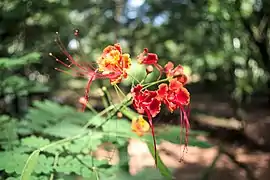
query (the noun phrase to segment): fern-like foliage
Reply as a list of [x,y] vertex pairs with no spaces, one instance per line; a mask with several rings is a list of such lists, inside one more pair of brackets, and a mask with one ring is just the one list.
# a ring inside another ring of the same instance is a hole
[[38,63],[40,58],[40,54],[35,52],[34,52],[21,57],[4,58],[0,58],[1,81],[0,82],[0,96],[4,96],[7,94],[25,95],[31,92],[47,92],[49,88],[39,82],[35,82],[31,81],[26,77],[21,74],[14,73],[22,68],[26,65],[35,64],[33,63]]
[[[10,128],[14,130],[13,134],[8,134],[2,141],[1,148],[7,150],[0,153],[1,162],[0,165],[0,170],[5,172],[6,176],[10,179],[15,179],[20,177],[23,170],[33,166],[31,176],[26,177],[32,179],[46,179],[54,175],[56,179],[67,175],[72,176],[81,176],[87,178],[92,178],[103,174],[104,168],[108,171],[111,167],[106,160],[101,161],[90,155],[100,145],[105,142],[109,141],[123,145],[127,142],[127,138],[116,137],[115,127],[122,133],[131,134],[130,123],[124,120],[111,120],[100,126],[100,122],[105,122],[105,118],[96,115],[90,112],[82,113],[71,107],[61,105],[47,100],[42,102],[36,101],[23,120],[20,121],[11,119],[7,116],[3,116],[1,121],[7,125],[12,122],[15,122],[15,127]],[[28,156],[36,157],[36,164],[30,165],[34,158],[29,161]],[[87,123],[92,128],[83,127]],[[16,136],[24,136],[20,140]],[[32,152],[37,152],[32,156]],[[6,163],[8,159],[12,160]],[[111,173],[105,176],[111,176]],[[7,130],[4,126],[0,126]]]
[[[127,165],[128,159],[126,149],[128,138],[138,138],[131,130],[130,122],[124,119],[117,119],[113,116],[108,120],[91,112],[82,113],[71,107],[62,105],[47,100],[42,102],[38,101],[34,102],[33,106],[22,120],[13,119],[7,116],[0,116],[0,127],[4,135],[0,139],[0,148],[5,151],[0,152],[0,171],[2,171],[6,179],[28,179],[32,180],[39,179],[65,179],[67,176],[72,177],[80,176],[86,179],[114,179],[116,174],[121,179],[119,173],[124,171],[122,167]],[[118,147],[121,157],[119,165],[115,166],[109,165],[107,160],[97,160],[92,154],[98,147],[105,142],[112,142]],[[157,132],[157,141],[164,139],[173,142],[179,143],[179,127],[170,127],[164,131]],[[208,144],[196,140],[196,132],[191,131],[190,141],[191,145],[208,147]],[[153,139],[149,134],[141,138],[151,143]],[[107,114],[111,115],[111,112]]]
[[39,62],[40,54],[36,52],[34,52],[29,54],[28,54],[24,56],[17,58],[0,58],[0,69],[12,70],[16,70],[14,69],[19,68],[27,64],[37,63]]

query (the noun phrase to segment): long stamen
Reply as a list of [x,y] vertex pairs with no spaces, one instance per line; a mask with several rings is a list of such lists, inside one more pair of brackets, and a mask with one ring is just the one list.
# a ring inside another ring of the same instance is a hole
[[181,156],[180,161],[183,161],[184,159],[184,153],[188,151],[188,137],[189,133],[190,125],[187,115],[184,108],[181,105],[180,110],[180,114],[183,113],[183,118],[181,115],[181,127],[182,125],[185,129],[185,142],[183,152],[182,158]]
[[68,68],[72,67],[69,65],[68,65],[59,59],[51,53],[49,53],[49,56],[53,57],[56,61]]
[[[72,68],[73,72],[74,70],[76,74],[77,72],[77,75],[72,74],[67,72],[64,70],[58,68],[54,68],[57,70],[61,72],[63,72],[67,74],[71,75],[75,77],[75,76],[80,77],[85,77],[88,73],[89,75],[89,71],[87,71],[80,69]],[[49,53],[49,56],[53,57],[55,60],[67,68],[71,69],[71,65],[73,64],[69,65],[67,64],[62,61],[55,56],[51,53]],[[76,66],[75,66],[75,67],[79,68]]]
[[159,72],[159,76],[157,80],[159,80],[161,77],[163,72],[163,68],[158,64],[157,63],[153,65],[157,68],[157,69]]
[[61,40],[58,32],[56,32],[56,37],[55,41],[61,50],[71,63],[78,67],[79,68],[83,70],[86,70],[87,72],[87,69],[79,64],[80,63],[77,63],[73,57],[69,54],[67,50],[64,46]]
[[[87,83],[87,85],[85,89],[85,94],[84,98],[85,98],[87,103],[88,103],[88,98],[89,100],[88,96],[90,88],[90,86],[95,77],[96,71],[98,70],[96,70],[89,79]],[[86,103],[84,106],[83,104],[82,111],[83,112],[84,112],[86,105]]]
[[77,76],[64,70],[57,68],[53,68],[58,71],[72,76],[74,77]]
[[180,110],[180,161],[179,159],[180,162],[184,160],[183,159],[184,155],[181,155],[181,146],[183,138],[183,126],[182,128],[183,122],[183,118],[182,114],[183,116],[181,109]]

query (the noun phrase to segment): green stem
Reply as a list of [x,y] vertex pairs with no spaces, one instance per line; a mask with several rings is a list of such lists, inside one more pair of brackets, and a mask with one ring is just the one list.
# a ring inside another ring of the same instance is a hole
[[[53,167],[55,169],[57,165],[59,156],[59,153],[56,153],[55,156]],[[54,173],[55,172],[51,173],[50,180],[53,180],[54,178]]]
[[147,89],[147,88],[156,84],[157,84],[168,81],[172,78],[167,78],[165,79],[159,80],[152,83],[146,84],[142,89],[142,90]]
[[127,117],[131,120],[136,119],[134,118],[138,118],[139,114],[138,114],[128,107],[123,107],[120,111]]
[[77,139],[82,137],[87,134],[86,130],[85,132],[79,134],[75,136],[67,138],[51,143],[40,148],[38,149],[41,151],[43,151],[53,146],[58,146],[66,143]]
[[105,95],[103,96],[105,99],[107,106],[105,104],[105,107],[109,107],[108,106],[113,104],[112,101],[111,95],[110,94],[107,88],[106,87],[102,87],[102,91],[103,91]]
[[[124,98],[126,96],[122,90],[120,89],[118,85],[114,85],[115,88],[118,89],[118,90],[121,94]],[[120,98],[120,97],[119,96],[119,98]]]
[[90,110],[96,114],[98,114],[98,112],[93,108],[95,107],[91,106],[93,105],[88,102],[86,105]]
[[[115,105],[112,105],[108,107],[99,113],[94,117],[92,118],[94,119],[99,116],[100,117],[107,113],[111,110],[115,108]],[[83,129],[85,129],[93,122],[91,120],[93,119],[90,119],[83,127]]]
[[130,74],[127,75],[130,76],[132,78],[136,81],[138,82],[136,83],[140,83],[140,81],[132,75]]
[[143,84],[143,83],[146,79],[148,75],[147,72],[146,74],[142,80],[139,84]]

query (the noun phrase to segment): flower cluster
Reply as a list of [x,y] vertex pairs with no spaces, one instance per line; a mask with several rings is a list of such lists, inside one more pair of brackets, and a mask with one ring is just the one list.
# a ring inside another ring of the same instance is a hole
[[[166,106],[169,111],[172,112],[179,110],[180,114],[180,120],[181,126],[185,128],[185,150],[188,143],[188,133],[190,126],[188,118],[189,114],[190,94],[184,86],[187,84],[187,76],[185,75],[183,67],[179,65],[175,67],[173,63],[169,61],[163,68],[158,62],[158,56],[154,53],[149,53],[147,47],[137,57],[137,61],[141,64],[146,65],[146,76],[152,72],[154,66],[159,72],[159,76],[157,81],[143,85],[144,80],[131,88],[132,99],[130,99],[135,109],[140,115],[139,117],[132,118],[132,123],[131,125],[132,131],[141,136],[145,134],[150,128],[153,137],[155,152],[155,162],[157,163],[155,132],[154,129],[153,120],[160,112],[162,105]],[[94,80],[102,78],[109,79],[111,84],[115,86],[128,76],[128,70],[131,66],[131,59],[129,54],[123,53],[120,44],[116,44],[105,47],[101,55],[96,61],[96,66],[81,64],[76,61],[67,51],[62,44],[58,36],[57,42],[60,48],[62,53],[67,57],[68,63],[61,61],[50,53],[50,56],[54,57],[56,60],[66,68],[72,70],[74,74],[71,75],[87,78],[88,82],[85,88],[85,96],[80,98],[80,102],[83,106],[82,112],[84,111],[86,106],[88,107],[88,96],[91,84]],[[158,85],[157,90],[148,90],[147,88],[154,85]],[[63,69],[55,68],[59,71],[67,73],[71,73]],[[164,73],[167,78],[159,80]],[[147,117],[148,122],[143,118],[143,114]]]
[[[187,148],[188,140],[188,131],[190,127],[188,116],[189,107],[190,99],[190,94],[184,86],[187,81],[187,76],[184,74],[183,67],[179,65],[174,68],[174,64],[172,62],[168,62],[161,70],[165,73],[168,79],[169,84],[164,83],[160,84],[157,90],[153,91],[148,90],[139,84],[132,88],[131,92],[133,97],[133,105],[135,109],[136,109],[138,113],[146,115],[148,118],[149,124],[152,131],[153,139],[156,147],[154,128],[152,120],[159,113],[161,108],[161,104],[165,104],[170,112],[174,112],[178,108],[180,112],[180,119],[181,125],[186,129],[185,148]],[[147,64],[157,64],[157,59],[158,59],[156,54],[151,53],[151,55],[146,56],[142,61],[142,57],[139,58],[140,62]],[[156,156],[155,160],[158,158]]]

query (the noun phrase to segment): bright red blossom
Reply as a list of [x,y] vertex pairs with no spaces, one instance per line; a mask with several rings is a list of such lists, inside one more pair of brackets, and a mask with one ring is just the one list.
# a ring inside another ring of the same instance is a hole
[[[152,131],[153,138],[155,147],[156,146],[154,128],[152,121],[152,118],[156,116],[160,111],[161,103],[163,102],[171,112],[176,111],[174,110],[179,109],[180,113],[180,121],[181,125],[186,129],[185,147],[184,151],[187,147],[188,141],[188,131],[190,127],[187,111],[190,111],[184,108],[189,105],[190,101],[190,95],[188,91],[179,80],[176,78],[170,80],[169,85],[164,83],[160,84],[158,90],[155,91],[143,90],[143,86],[139,84],[139,85],[135,86],[131,91],[133,96],[133,105],[137,112],[141,114],[146,114],[148,117],[149,124]],[[155,153],[157,149],[155,148]]]
[[143,52],[140,54],[139,55],[137,58],[139,63],[142,64],[150,65],[157,64],[158,62],[158,58],[157,54],[151,53],[149,53],[147,48],[145,48]]
[[136,110],[141,114],[145,114],[148,112],[150,113],[151,117],[155,117],[160,111],[161,102],[155,97],[157,97],[157,93],[156,91],[142,90],[142,86],[140,85],[138,85],[133,88],[132,89],[131,91],[134,98],[133,99],[133,105]]
[[157,96],[157,92],[155,91],[143,90],[141,85],[140,84],[132,88],[131,92],[133,96],[133,105],[136,110],[141,114],[146,114],[148,118],[150,129],[151,127],[151,132],[153,137],[155,153],[155,163],[157,164],[156,142],[155,137],[154,127],[152,122],[152,118],[156,116],[160,111],[161,101],[160,101],[156,98]]
[[178,78],[176,79],[184,85],[187,83],[187,77],[184,73],[184,68],[180,65],[179,65],[174,68],[174,64],[172,62],[168,62],[164,67],[164,72],[165,72],[167,77],[173,77]]
[[[185,146],[184,151],[187,147],[188,143],[188,135],[190,126],[188,118],[189,108],[190,98],[190,94],[186,88],[183,85],[176,77],[169,82],[169,87],[168,85],[164,83],[159,85],[159,89],[157,91],[157,99],[163,102],[171,112],[172,112],[179,108],[180,114],[180,122],[181,126],[185,128],[186,132],[185,133]],[[186,110],[185,108],[187,105],[188,109]]]
[[157,54],[153,53],[149,53],[147,48],[144,48],[144,51],[138,55],[137,59],[140,64],[151,65],[155,66],[159,72],[160,73],[159,78],[161,77],[163,69],[158,63],[158,58]]
[[165,83],[159,85],[159,89],[157,91],[157,99],[164,102],[164,104],[166,104],[169,110],[172,112],[179,107],[182,107],[188,105],[190,101],[190,95],[188,91],[183,85],[182,83],[178,81],[179,80],[175,78],[170,81],[169,86],[167,84],[163,84]]

